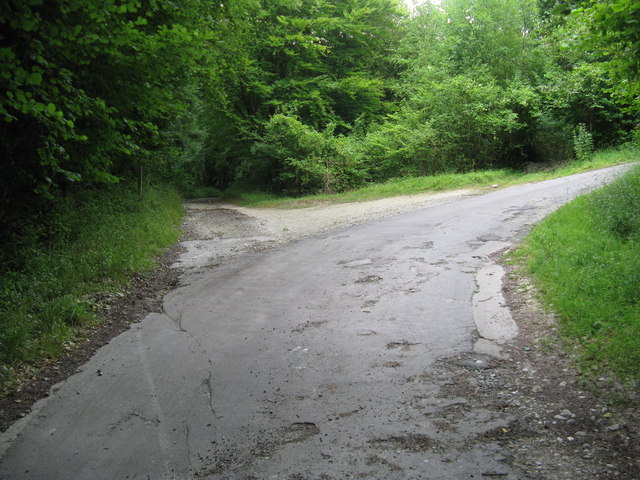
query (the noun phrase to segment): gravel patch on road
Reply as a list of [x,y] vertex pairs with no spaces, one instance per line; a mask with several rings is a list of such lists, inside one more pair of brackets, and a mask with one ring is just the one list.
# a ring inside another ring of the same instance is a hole
[[239,207],[214,199],[196,199],[185,202],[186,215],[184,229],[188,233],[183,245],[186,250],[177,261],[176,267],[188,269],[198,269],[217,265],[224,259],[238,254],[256,252],[284,245],[303,238],[336,230],[419,209],[451,202],[467,197],[480,194],[480,190],[462,189],[438,193],[427,193],[395,197],[369,201],[327,205],[321,205],[292,209],[260,208]]

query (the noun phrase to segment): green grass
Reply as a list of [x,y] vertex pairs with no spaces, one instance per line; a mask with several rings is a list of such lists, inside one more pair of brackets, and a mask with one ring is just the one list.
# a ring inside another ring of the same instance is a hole
[[557,211],[534,229],[517,254],[532,275],[545,301],[559,314],[563,338],[576,345],[583,371],[599,373],[604,369],[615,372],[622,379],[633,382],[640,382],[640,167],[636,167],[628,174],[613,184],[589,195],[581,197]]
[[142,199],[134,192],[121,187],[112,187],[108,190],[87,192],[63,200],[38,224],[31,224],[31,234],[22,233],[21,245],[8,252],[12,245],[4,245],[3,263],[0,272],[0,381],[8,379],[16,367],[59,355],[68,341],[72,341],[80,329],[96,320],[94,304],[91,299],[96,292],[117,291],[123,288],[134,274],[147,271],[154,267],[154,258],[162,249],[178,239],[182,209],[180,196],[169,190],[148,190]]
[[506,169],[489,170],[458,174],[445,174],[434,176],[400,178],[377,184],[371,184],[356,190],[333,194],[322,194],[293,198],[283,197],[270,193],[251,190],[247,188],[233,188],[225,192],[222,196],[243,206],[286,208],[302,208],[315,205],[357,202],[403,195],[468,188],[477,189],[488,188],[496,184],[502,187],[531,182],[541,181],[628,162],[640,161],[640,148],[632,145],[628,145],[598,152],[590,159],[585,161],[576,161],[559,166],[551,167],[542,171],[525,174],[521,171]]

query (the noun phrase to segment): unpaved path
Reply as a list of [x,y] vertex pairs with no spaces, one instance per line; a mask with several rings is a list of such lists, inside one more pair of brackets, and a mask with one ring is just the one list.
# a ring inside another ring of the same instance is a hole
[[370,201],[328,205],[321,205],[297,209],[255,208],[240,207],[213,199],[190,200],[185,203],[186,215],[184,228],[189,233],[186,240],[182,243],[186,250],[177,263],[180,268],[190,269],[215,265],[222,260],[238,254],[255,252],[284,245],[303,238],[408,212],[419,209],[443,204],[480,194],[481,190],[462,189],[438,193],[429,193],[401,196]]
[[[554,318],[540,313],[521,280],[508,274],[501,283],[500,254],[526,232],[531,224],[573,196],[612,178],[609,170],[474,197],[473,192],[458,192],[449,197],[416,199],[414,205],[434,201],[440,205],[380,220],[398,209],[413,210],[400,200],[289,211],[239,209],[213,201],[187,204],[189,237],[177,264],[184,269],[178,288],[165,297],[163,308],[112,341],[5,436],[0,478],[305,479],[382,478],[395,479],[630,479],[638,478],[637,412],[593,395],[581,382],[569,358],[554,341]],[[598,384],[609,392],[617,385],[604,377]]]

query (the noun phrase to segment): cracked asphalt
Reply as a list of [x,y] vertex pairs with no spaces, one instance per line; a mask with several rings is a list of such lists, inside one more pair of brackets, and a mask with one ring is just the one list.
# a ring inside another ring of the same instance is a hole
[[494,432],[511,429],[515,414],[491,404],[474,403],[451,388],[451,370],[445,360],[455,358],[470,369],[483,368],[494,359],[509,356],[504,347],[519,333],[501,294],[503,270],[493,260],[495,254],[510,247],[538,220],[575,196],[614,178],[624,167],[505,189],[329,232],[275,248],[247,250],[237,255],[199,257],[196,267],[186,271],[179,286],[165,297],[162,312],[153,313],[101,349],[78,373],[54,388],[50,397],[36,404],[32,413],[3,435],[0,479],[199,479],[340,479],[344,478],[427,479],[529,478]]

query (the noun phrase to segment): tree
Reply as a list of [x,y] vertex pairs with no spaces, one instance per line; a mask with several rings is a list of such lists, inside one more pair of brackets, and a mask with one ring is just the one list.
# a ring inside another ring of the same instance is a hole
[[13,203],[34,201],[34,193],[51,198],[76,183],[91,184],[114,181],[138,171],[143,163],[149,161],[149,153],[160,147],[159,134],[187,105],[191,90],[185,87],[207,59],[203,56],[210,3],[203,0],[189,0],[184,9],[175,9],[171,1],[109,0],[100,1],[56,0],[10,0],[0,5],[0,86],[4,94],[0,100],[0,154],[3,172],[0,183],[0,217],[11,211]]
[[[399,0],[341,1],[319,0],[267,0],[260,2],[246,2],[244,10],[227,10],[225,24],[231,30],[238,49],[242,49],[242,61],[233,63],[227,74],[220,76],[225,94],[225,102],[211,101],[206,123],[209,133],[206,144],[207,175],[221,187],[239,178],[255,177],[255,172],[269,172],[270,161],[255,155],[252,146],[257,142],[265,146],[273,138],[267,131],[274,115],[284,115],[312,128],[318,133],[328,129],[337,134],[348,134],[357,122],[371,122],[389,111],[389,92],[385,85],[389,75],[394,75],[393,66],[386,60],[402,32],[399,27],[404,10]],[[273,179],[280,175],[279,171],[271,171]]]
[[608,90],[619,103],[633,116],[637,119],[640,112],[640,27],[640,3],[634,0],[608,0],[602,1],[587,0],[575,2],[564,2],[556,6],[553,12],[560,15],[570,15],[587,27],[586,34],[574,45],[574,49],[600,56],[602,66],[607,72],[612,81]]

